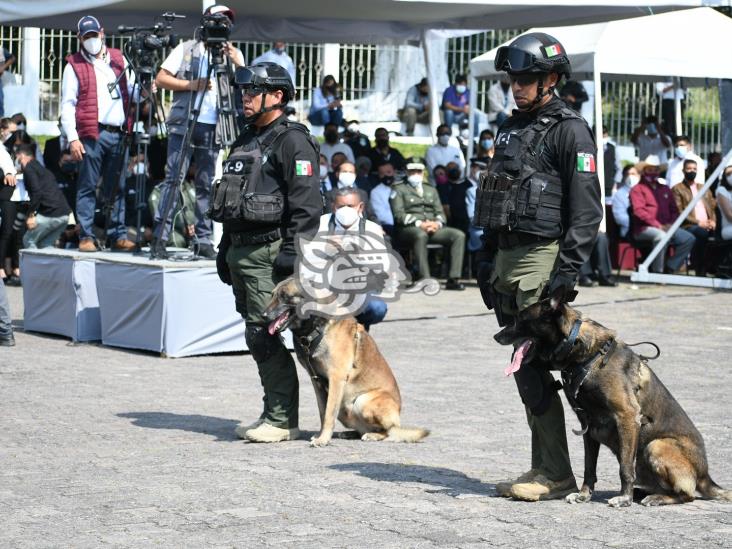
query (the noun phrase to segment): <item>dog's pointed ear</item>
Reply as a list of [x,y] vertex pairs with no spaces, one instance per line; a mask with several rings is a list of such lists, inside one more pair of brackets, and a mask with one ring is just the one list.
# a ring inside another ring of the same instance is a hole
[[557,286],[552,293],[549,300],[549,305],[552,311],[559,311],[563,305],[565,301],[565,294],[566,290],[564,286]]

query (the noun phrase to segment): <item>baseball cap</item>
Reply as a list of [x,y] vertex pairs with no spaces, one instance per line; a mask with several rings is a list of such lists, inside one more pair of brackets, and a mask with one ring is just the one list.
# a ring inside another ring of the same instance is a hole
[[411,162],[406,165],[407,172],[408,171],[417,170],[424,171],[425,167],[423,163],[417,162]]
[[99,22],[95,17],[90,15],[86,15],[79,20],[77,25],[78,33],[82,37],[88,33],[92,32],[99,33],[101,32],[102,28]]
[[232,23],[234,23],[235,17],[235,12],[230,8],[224,5],[217,4],[208,7],[204,12],[204,15],[213,15],[217,14],[222,13],[228,17]]

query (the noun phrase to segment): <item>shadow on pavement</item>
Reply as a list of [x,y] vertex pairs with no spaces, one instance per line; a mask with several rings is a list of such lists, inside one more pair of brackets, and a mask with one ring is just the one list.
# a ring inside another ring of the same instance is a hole
[[440,493],[454,497],[465,495],[471,495],[491,497],[496,495],[495,486],[470,477],[461,472],[447,468],[416,465],[370,462],[336,464],[328,467],[332,469],[347,472],[354,472],[359,475],[378,481],[401,482],[417,482],[439,487],[437,490],[426,490],[431,493]]
[[131,419],[133,425],[145,428],[179,430],[215,436],[217,441],[239,441],[234,431],[239,424],[237,420],[194,414],[179,414],[164,412],[130,412],[117,414],[118,417]]

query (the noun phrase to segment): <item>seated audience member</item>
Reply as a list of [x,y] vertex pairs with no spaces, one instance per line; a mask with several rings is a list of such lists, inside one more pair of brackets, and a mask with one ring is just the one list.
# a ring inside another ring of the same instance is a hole
[[325,194],[325,213],[331,210],[336,190],[349,187],[355,188],[361,199],[364,205],[364,209],[367,219],[373,219],[374,216],[369,205],[368,193],[362,189],[355,186],[356,176],[356,169],[353,163],[345,161],[338,166],[336,173],[337,180],[332,190]]
[[602,232],[598,232],[590,257],[583,265],[580,270],[578,282],[579,286],[584,287],[593,287],[596,279],[600,286],[615,287],[618,285],[611,273],[611,262],[609,250],[609,243],[606,233]]
[[404,106],[400,114],[400,120],[406,125],[406,135],[413,136],[416,123],[430,124],[430,106],[429,85],[427,79],[423,78],[421,81],[410,88],[407,94]]
[[358,120],[352,120],[347,123],[346,128],[343,134],[343,141],[351,150],[355,159],[362,157],[368,157],[372,147],[371,146],[369,138],[364,134],[360,132],[360,126]]
[[693,145],[687,136],[682,135],[674,137],[674,152],[672,160],[669,163],[666,172],[665,178],[670,188],[685,181],[684,168],[685,160],[692,160],[696,162],[697,168],[695,181],[699,184],[703,185],[705,181],[704,160],[693,152]]
[[[435,168],[439,165],[447,166],[450,162],[455,162],[461,171],[465,168],[465,160],[463,154],[459,148],[449,144],[452,133],[449,125],[442,124],[436,129],[437,143],[429,147],[426,153],[426,164],[430,174],[432,174]],[[433,184],[435,179],[432,179]]]
[[[678,217],[679,213],[671,189],[658,182],[661,165],[660,159],[656,155],[651,155],[638,165],[642,175],[639,183],[631,189],[630,195],[634,236],[637,241],[650,243],[654,247],[662,240],[670,227]],[[673,235],[669,243],[675,247],[674,255],[666,260],[664,269],[665,250],[657,255],[650,270],[659,273],[663,272],[676,273],[684,263],[694,245],[695,240],[692,234],[680,227]]]
[[279,40],[273,42],[273,47],[254,59],[251,63],[251,66],[267,62],[274,63],[284,68],[289,74],[293,84],[295,86],[297,76],[295,64],[293,60],[287,52],[287,44],[283,41]]
[[324,143],[321,144],[320,149],[320,153],[326,156],[330,162],[333,155],[337,152],[343,153],[350,162],[355,162],[355,158],[352,149],[346,144],[340,142],[338,127],[333,123],[329,123],[325,125],[324,132]]
[[463,173],[462,171],[455,162],[450,162],[446,167],[447,184],[443,185],[437,185],[438,192],[448,219],[449,220],[451,214],[450,211],[451,195],[455,188],[460,184],[463,179]]
[[466,209],[466,213],[469,224],[469,231],[466,233],[468,238],[467,248],[469,252],[475,252],[479,250],[483,247],[482,237],[484,230],[472,224],[475,213],[476,192],[481,183],[480,180],[481,173],[488,169],[489,165],[489,159],[481,158],[472,158],[470,164],[470,169],[467,181],[469,182],[470,186],[466,188],[465,197]]
[[662,164],[666,164],[668,157],[668,150],[671,145],[671,140],[663,131],[659,126],[657,116],[650,115],[645,118],[643,122],[633,133],[631,137],[631,141],[638,149],[638,158],[644,159],[651,155],[657,156]]
[[[363,232],[374,238],[383,239],[383,232],[377,224],[365,218],[365,204],[362,200],[362,192],[351,185],[336,189],[333,193],[333,199],[330,212],[326,213],[321,217],[318,233],[331,235],[335,241],[344,239],[351,235],[355,236]],[[356,316],[356,320],[368,331],[372,325],[382,321],[387,314],[387,304],[376,296],[368,296],[364,309]],[[384,241],[384,248],[388,247]]]
[[369,202],[372,208],[377,222],[389,237],[393,237],[394,227],[394,218],[389,201],[395,179],[395,171],[393,165],[387,162],[378,166],[378,183],[371,191],[369,197]]
[[612,197],[612,211],[614,219],[619,229],[620,237],[625,238],[628,234],[630,223],[629,213],[630,201],[630,191],[640,180],[640,176],[638,171],[635,166],[631,165],[623,168],[621,181]]
[[511,88],[511,84],[508,75],[503,74],[499,82],[497,82],[490,86],[488,93],[488,110],[487,115],[488,121],[500,127],[506,119],[512,115],[512,112],[516,107]]
[[448,188],[449,180],[447,173],[447,167],[442,165],[436,165],[431,174],[431,179],[437,189],[441,202],[444,206],[449,197],[449,192]]
[[476,158],[483,159],[492,159],[495,153],[495,135],[491,130],[485,129],[480,132],[479,138],[476,151]]
[[347,156],[341,152],[337,152],[332,155],[330,162],[330,171],[328,175],[329,181],[332,188],[336,187],[338,182],[338,176],[337,174],[339,166],[344,162],[348,162]]
[[[467,121],[470,111],[470,91],[467,86],[467,79],[465,75],[457,75],[454,84],[444,90],[442,101],[442,110],[444,122],[451,129],[453,124],[459,125],[462,121]],[[477,117],[475,117],[475,127],[477,131]]]
[[[681,227],[693,235],[695,239],[695,243],[691,253],[691,262],[697,276],[705,276],[706,272],[705,265],[705,257],[707,241],[714,233],[716,226],[716,201],[708,189],[682,224]],[[672,191],[678,211],[682,213],[704,185],[696,182],[698,173],[698,165],[695,160],[688,158],[683,162],[683,181],[673,186]]]
[[356,186],[359,188],[364,190],[369,194],[371,190],[376,184],[376,180],[370,176],[371,172],[371,160],[366,156],[358,156],[355,163],[356,169]]
[[718,206],[721,214],[720,218],[721,226],[721,238],[724,240],[732,240],[732,162],[730,162],[723,172],[717,192],[717,196]]
[[427,244],[435,243],[449,248],[450,268],[446,289],[451,290],[465,290],[464,285],[459,280],[462,270],[466,235],[457,229],[446,226],[446,221],[437,191],[433,185],[424,181],[424,165],[410,162],[407,166],[407,181],[394,184],[390,199],[390,203],[394,217],[396,238],[399,245],[411,249],[418,268],[418,278],[430,277]]
[[52,172],[43,167],[35,158],[35,148],[31,145],[24,144],[16,146],[16,160],[22,168],[23,180],[30,199],[26,221],[27,230],[23,239],[24,248],[39,248],[52,247],[66,228],[71,210],[63,194],[56,183],[56,179]]
[[371,151],[369,157],[372,163],[371,167],[372,173],[375,173],[380,165],[384,163],[391,163],[396,171],[403,171],[406,165],[406,161],[402,154],[396,149],[391,147],[389,143],[389,132],[384,128],[378,128],[375,132],[375,146]]
[[327,124],[332,123],[339,127],[341,126],[343,118],[342,106],[339,88],[334,77],[331,74],[324,77],[320,87],[314,89],[313,91],[308,119],[313,126],[324,126]]
[[323,154],[319,154],[319,176],[321,188],[321,192],[323,194],[331,188],[331,183],[329,179],[330,168],[330,164],[327,158]]

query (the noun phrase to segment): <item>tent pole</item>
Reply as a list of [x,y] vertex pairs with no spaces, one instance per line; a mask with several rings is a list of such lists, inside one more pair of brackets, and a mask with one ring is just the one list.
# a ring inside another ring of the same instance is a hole
[[469,133],[470,137],[468,142],[466,163],[465,168],[465,176],[469,175],[470,165],[470,159],[473,157],[475,141],[474,135],[475,131],[475,116],[477,105],[478,84],[478,80],[471,74],[469,78],[470,80],[470,92],[469,105],[470,109],[469,114]]
[[606,231],[605,209],[605,182],[603,133],[602,129],[603,125],[602,110],[601,83],[600,72],[597,61],[597,55],[593,55],[594,101],[595,136],[597,150],[596,161],[596,167],[598,178],[600,183],[601,199],[601,203],[603,207],[603,218],[599,229],[601,233]]
[[682,125],[681,101],[679,92],[680,90],[680,77],[674,77],[674,103],[675,125],[675,133],[677,136],[683,134]]
[[[732,159],[732,150],[729,150],[722,161],[708,178],[704,185],[696,194],[691,201],[666,232],[663,238],[653,249],[642,264],[638,268],[638,273],[634,273],[630,280],[636,280],[635,276],[639,277],[637,281],[648,281],[649,271],[650,266],[659,253],[662,253],[673,235],[685,220],[705,193],[710,189],[714,181],[716,181],[726,166]],[[684,277],[690,279],[695,277]]]
[[429,86],[430,104],[430,122],[432,143],[435,143],[437,126],[440,124],[437,83],[435,67],[435,61],[430,51],[429,42],[429,30],[423,30],[421,34],[421,42],[426,66],[427,76]]

